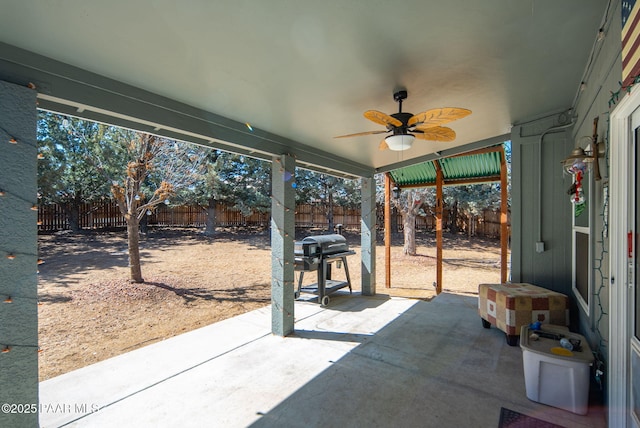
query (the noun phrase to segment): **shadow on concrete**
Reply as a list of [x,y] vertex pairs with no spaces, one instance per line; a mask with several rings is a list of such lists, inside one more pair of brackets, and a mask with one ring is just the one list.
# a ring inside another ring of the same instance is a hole
[[367,340],[373,337],[373,335],[349,333],[342,333],[326,331],[310,330],[295,330],[295,332],[287,337],[290,338],[294,338],[318,340],[341,341],[355,343],[363,343]]
[[[356,296],[368,297],[366,296],[362,296],[360,292],[355,292],[351,293],[347,290],[340,290],[329,295],[330,301],[328,307],[341,312],[358,312],[379,307],[391,298],[389,295],[383,294],[376,294],[375,296],[362,299],[351,299]],[[312,303],[317,303],[320,307],[317,294],[303,292],[297,300]]]
[[483,329],[476,312],[477,298],[441,294],[432,302],[419,301],[373,335],[364,335],[303,330],[295,333],[302,338],[360,342],[352,350],[267,412],[256,411],[260,417],[251,427],[349,426],[386,427],[498,427],[501,407],[505,406],[546,421],[574,427],[602,427],[604,420],[601,412],[595,411],[589,416],[580,416],[558,409],[532,402],[526,398],[521,350],[507,345],[501,331]]

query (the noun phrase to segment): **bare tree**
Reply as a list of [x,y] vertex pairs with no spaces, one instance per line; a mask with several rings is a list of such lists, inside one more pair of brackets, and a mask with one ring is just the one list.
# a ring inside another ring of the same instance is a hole
[[424,210],[424,205],[431,195],[428,190],[405,190],[400,193],[399,197],[392,201],[402,216],[403,223],[404,239],[403,253],[409,255],[416,255],[416,243],[415,234],[416,218],[419,216],[426,216],[427,214]]
[[111,191],[127,224],[128,250],[129,255],[130,277],[131,281],[138,283],[144,282],[141,271],[139,244],[139,222],[148,211],[160,203],[165,203],[173,193],[173,186],[166,181],[162,181],[149,200],[145,200],[141,187],[153,168],[152,161],[155,155],[155,147],[158,143],[157,137],[145,134],[139,134],[137,139],[132,140],[129,146],[129,153],[135,157],[129,162],[126,169],[126,176],[123,183],[113,181]]
[[[175,189],[192,185],[200,176],[201,171],[206,165],[205,159],[206,152],[193,145],[167,140],[149,134],[135,134],[128,145],[129,161],[126,168],[126,173],[123,179],[112,181],[111,190],[121,212],[126,220],[130,271],[130,280],[137,283],[144,282],[141,271],[141,266],[139,246],[139,227],[141,219],[152,212],[156,206],[163,203],[168,204],[171,196],[175,194]],[[130,132],[126,132],[122,135],[132,136]]]

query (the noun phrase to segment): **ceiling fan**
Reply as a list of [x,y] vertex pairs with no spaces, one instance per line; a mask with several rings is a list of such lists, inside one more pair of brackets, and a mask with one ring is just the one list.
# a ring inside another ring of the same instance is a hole
[[369,131],[339,136],[333,138],[344,138],[376,134],[391,133],[379,145],[380,150],[389,149],[399,151],[408,149],[412,146],[414,139],[445,142],[453,141],[457,135],[451,128],[440,126],[471,114],[469,109],[450,107],[431,109],[414,115],[407,112],[402,112],[402,101],[407,98],[407,90],[400,90],[394,93],[394,99],[399,105],[399,112],[390,115],[376,110],[369,110],[364,112],[364,117],[375,123],[386,126],[386,130]]

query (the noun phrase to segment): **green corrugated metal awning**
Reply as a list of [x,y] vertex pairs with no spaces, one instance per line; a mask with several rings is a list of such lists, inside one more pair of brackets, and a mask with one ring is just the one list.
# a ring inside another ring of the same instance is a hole
[[487,182],[500,180],[502,150],[502,146],[496,146],[489,151],[485,150],[481,153],[462,154],[457,156],[429,161],[390,171],[391,179],[400,187],[419,187],[436,186],[436,162],[438,162],[443,172],[444,185],[463,184],[473,182]]

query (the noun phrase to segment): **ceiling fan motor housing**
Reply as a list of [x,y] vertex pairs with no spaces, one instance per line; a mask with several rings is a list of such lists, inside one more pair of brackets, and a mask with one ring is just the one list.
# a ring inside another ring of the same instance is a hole
[[406,134],[408,130],[408,126],[407,126],[409,119],[414,115],[411,113],[404,112],[395,113],[390,115],[392,117],[402,122],[402,126],[395,127],[391,126],[390,127],[393,131],[394,135],[399,134]]

